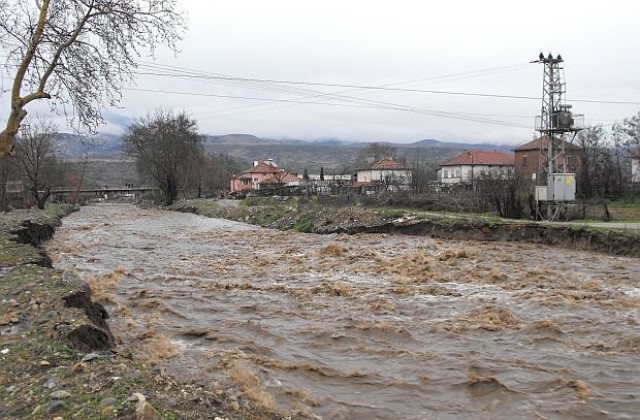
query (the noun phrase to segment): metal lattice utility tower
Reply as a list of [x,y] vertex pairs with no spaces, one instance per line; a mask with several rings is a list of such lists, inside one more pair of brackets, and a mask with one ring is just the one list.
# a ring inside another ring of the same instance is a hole
[[[567,143],[564,139],[567,133],[577,133],[574,117],[571,111],[571,106],[565,103],[564,96],[566,92],[563,77],[562,56],[553,57],[550,53],[546,58],[541,52],[539,59],[533,62],[544,64],[544,75],[541,114],[536,122],[536,130],[541,133],[540,154],[544,159],[539,159],[539,174],[546,173],[546,177],[538,176],[537,200],[547,202],[547,216],[549,220],[554,220],[558,215],[561,209],[565,207],[567,202],[575,200],[575,177],[573,173],[568,172],[569,167],[565,147]],[[546,180],[546,187],[541,187]]]

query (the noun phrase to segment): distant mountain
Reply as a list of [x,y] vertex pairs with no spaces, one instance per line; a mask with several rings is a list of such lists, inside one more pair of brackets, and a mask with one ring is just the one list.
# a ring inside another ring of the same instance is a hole
[[207,135],[206,138],[208,144],[213,145],[223,145],[246,146],[250,146],[274,144],[280,144],[281,142],[276,140],[260,138],[249,134],[228,134],[224,135]]
[[270,141],[268,142],[255,142],[251,143],[243,142],[236,143],[230,142],[208,142],[205,147],[210,152],[229,155],[240,162],[247,162],[258,160],[272,159],[280,166],[292,171],[301,173],[306,169],[312,173],[319,173],[321,167],[338,169],[347,166],[352,166],[357,156],[357,149],[352,147],[328,145],[295,141]]
[[[363,142],[350,142],[337,139],[326,139],[314,141],[308,141],[292,139],[279,140],[271,139],[265,139],[245,134],[234,134],[219,136],[208,136],[209,140],[206,145],[208,151],[220,154],[228,154],[243,164],[256,160],[272,159],[280,166],[292,172],[304,173],[305,168],[310,173],[319,173],[322,166],[326,172],[342,173],[355,168],[357,158],[362,149],[370,143]],[[465,149],[465,145],[454,143],[444,143],[429,139],[438,146],[423,145],[418,142],[411,144],[401,144],[385,142],[397,148],[397,158],[405,158],[407,162],[415,162],[418,157],[423,162],[436,163],[452,156],[460,150]]]
[[121,136],[106,134],[99,134],[92,136],[86,136],[68,133],[56,133],[58,153],[67,157],[76,157],[86,155],[104,157],[118,157],[121,153]]
[[[327,171],[340,172],[354,168],[358,153],[370,143],[363,142],[351,142],[333,138],[311,141],[296,139],[279,139],[263,138],[248,134],[237,133],[222,135],[206,135],[205,147],[207,151],[222,154],[227,154],[236,159],[241,166],[250,165],[250,161],[272,158],[278,165],[291,171],[301,173],[306,169],[311,173],[319,173],[321,166]],[[452,156],[463,150],[474,149],[503,151],[509,153],[514,146],[508,145],[443,142],[433,139],[424,139],[413,143],[403,144],[384,142],[397,148],[397,158],[405,158],[407,162],[414,162],[418,159],[435,164]],[[87,154],[95,158],[122,159],[121,136],[104,134],[88,137],[65,133],[59,133],[58,148],[61,154],[68,157],[79,157]]]
[[515,145],[494,144],[486,143],[467,143],[447,142],[443,142],[432,139],[426,139],[401,146],[428,148],[439,148],[456,149],[467,150],[471,149],[480,150],[499,151],[509,153],[517,146]]

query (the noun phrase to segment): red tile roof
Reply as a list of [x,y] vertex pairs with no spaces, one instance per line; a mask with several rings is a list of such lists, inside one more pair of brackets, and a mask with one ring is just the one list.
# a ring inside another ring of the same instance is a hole
[[401,163],[397,161],[392,158],[383,158],[371,165],[370,169],[405,169]]
[[276,173],[281,172],[281,169],[276,166],[271,165],[261,161],[255,166],[244,172],[253,173]]
[[[548,136],[543,136],[526,143],[519,146],[512,150],[517,151],[539,151],[542,143],[543,149],[547,149],[548,145]],[[565,141],[565,149],[577,148],[577,146],[571,144]]]
[[299,182],[302,180],[295,174],[286,172],[281,175],[271,177],[260,182],[261,185],[274,185],[285,184],[295,182]]
[[514,165],[514,156],[496,151],[470,150],[461,153],[441,163],[441,166],[473,165],[498,165],[503,166],[510,165]]

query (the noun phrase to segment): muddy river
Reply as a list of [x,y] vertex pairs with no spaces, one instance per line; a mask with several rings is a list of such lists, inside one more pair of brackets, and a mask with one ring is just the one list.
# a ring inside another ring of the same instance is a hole
[[55,266],[89,281],[97,299],[104,302],[112,315],[111,326],[121,345],[132,349],[135,357],[166,368],[167,373],[211,388],[224,390],[244,401],[278,409],[294,418],[350,419],[571,418],[638,418],[640,414],[640,265],[636,259],[522,244],[445,241],[422,237],[368,234],[322,236],[270,230],[234,222],[185,214],[139,209],[127,204],[88,206],[67,218],[47,247]]

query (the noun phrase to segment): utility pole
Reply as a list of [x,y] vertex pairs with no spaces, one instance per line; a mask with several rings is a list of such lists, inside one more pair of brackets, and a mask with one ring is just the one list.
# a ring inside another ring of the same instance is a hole
[[474,156],[473,152],[468,152],[471,158],[471,188],[474,193],[475,190],[475,186],[474,167]]
[[[567,143],[564,139],[567,133],[574,133],[574,137],[579,129],[575,128],[575,120],[571,110],[572,106],[565,103],[564,95],[566,91],[565,84],[563,80],[563,60],[561,56],[554,57],[550,54],[546,57],[540,52],[539,59],[533,63],[542,63],[544,67],[543,89],[541,115],[536,118],[536,130],[541,133],[540,150],[541,155],[546,157],[546,162],[540,158],[540,164],[546,164],[546,188],[539,184],[544,181],[539,175],[536,194],[538,200],[547,202],[547,218],[552,221],[559,215],[561,209],[566,207],[566,202],[575,200],[575,174],[568,172],[565,147]],[[543,172],[541,166],[539,172]]]

